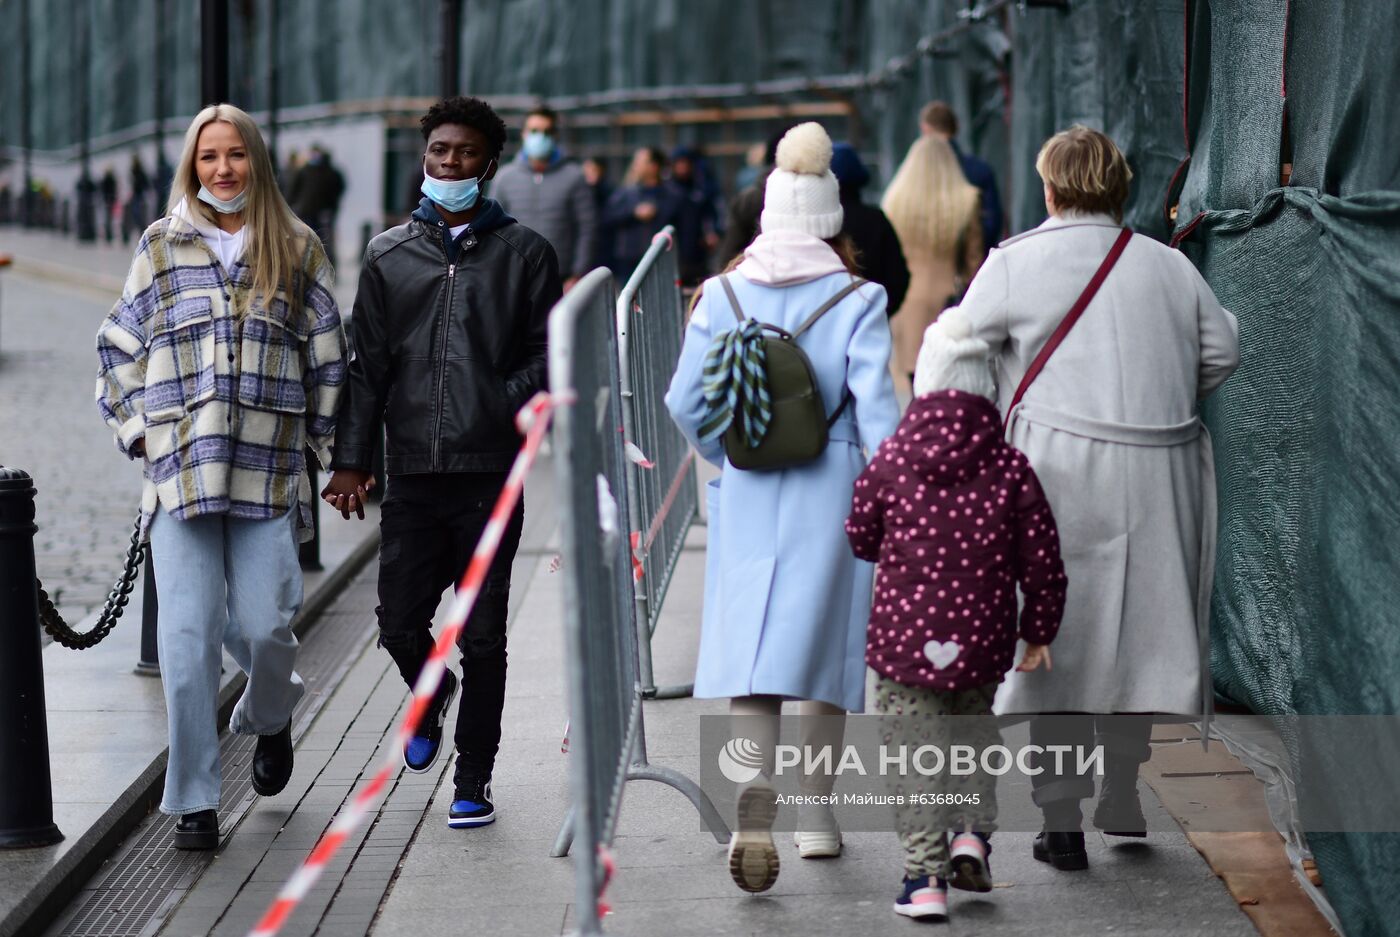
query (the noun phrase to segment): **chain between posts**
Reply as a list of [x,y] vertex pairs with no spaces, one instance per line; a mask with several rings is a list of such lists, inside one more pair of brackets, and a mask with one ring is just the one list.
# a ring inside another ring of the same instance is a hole
[[101,642],[112,631],[128,604],[144,553],[140,540],[140,518],[139,513],[135,521],[122,573],[107,596],[103,609],[95,626],[87,632],[78,632],[68,625],[48,595],[41,582],[36,578],[40,625],[61,646],[78,650],[90,648]]

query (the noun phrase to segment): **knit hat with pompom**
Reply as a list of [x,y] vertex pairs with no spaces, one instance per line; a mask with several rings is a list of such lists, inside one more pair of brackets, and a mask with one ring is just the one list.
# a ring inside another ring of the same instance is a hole
[[970,320],[958,306],[943,311],[937,320],[927,328],[918,356],[914,380],[914,392],[916,396],[947,390],[956,390],[994,400],[995,388],[989,364],[989,348],[986,342],[973,337]]
[[762,231],[791,230],[825,239],[833,238],[840,233],[843,222],[838,183],[830,168],[832,156],[832,141],[819,123],[807,122],[790,129],[778,144],[774,169],[767,178],[760,226]]

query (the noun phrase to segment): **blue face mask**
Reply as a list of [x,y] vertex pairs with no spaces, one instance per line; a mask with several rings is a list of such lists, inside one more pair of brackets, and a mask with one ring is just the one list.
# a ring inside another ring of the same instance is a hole
[[224,214],[232,214],[240,212],[245,208],[248,192],[247,186],[233,198],[228,200],[220,199],[208,190],[205,186],[201,185],[197,197],[201,201],[211,206],[218,212]]
[[552,136],[542,132],[531,132],[524,135],[522,149],[528,159],[535,160],[544,160],[552,156],[555,146]]
[[478,200],[480,193],[479,187],[480,181],[479,177],[462,180],[446,180],[434,178],[428,174],[425,161],[424,178],[421,188],[422,193],[435,203],[450,212],[456,213],[471,209]]

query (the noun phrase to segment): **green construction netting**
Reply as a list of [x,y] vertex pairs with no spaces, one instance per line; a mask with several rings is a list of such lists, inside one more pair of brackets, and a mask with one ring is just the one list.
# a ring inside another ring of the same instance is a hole
[[1067,11],[1033,8],[1009,17],[1014,46],[1013,70],[1009,221],[1013,232],[1032,228],[1046,218],[1041,183],[1033,165],[1041,144],[1054,133],[1078,122],[1108,133],[1124,151],[1135,176],[1124,220],[1135,230],[1165,240],[1170,231],[1163,204],[1173,175],[1186,153],[1181,120],[1184,0],[1163,0],[1149,4],[1128,0],[1097,0],[1093,3],[1072,3]]
[[[1400,126],[1393,121],[1400,101],[1400,63],[1393,40],[1400,31],[1400,6],[1361,0],[1278,3],[1273,0],[1195,0],[1190,35],[1190,126],[1194,144],[1177,223],[1195,226],[1183,244],[1225,305],[1240,319],[1243,365],[1208,407],[1221,485],[1220,541],[1212,652],[1217,692],[1262,713],[1400,713],[1400,636],[1395,609],[1400,606],[1400,510],[1395,499],[1400,400]],[[1308,839],[1349,937],[1400,933],[1387,899],[1400,873],[1400,836],[1313,833]],[[1356,783],[1394,784],[1393,779],[1324,778],[1336,797]],[[1290,185],[1280,187],[1280,163],[1292,158]]]
[[[670,0],[471,0],[462,5],[461,88],[472,94],[546,97],[604,91],[869,73],[910,52],[920,37],[958,22],[964,1],[765,0],[743,4]],[[199,0],[91,0],[53,5],[40,0],[0,0],[0,145],[21,145],[22,47],[29,48],[33,146],[40,151],[62,150],[79,142],[81,92],[86,88],[89,136],[99,142],[149,122],[159,106],[167,117],[189,117],[200,106]],[[300,0],[296,3],[247,0],[229,3],[230,98],[248,110],[263,111],[269,104],[274,53],[278,106],[285,112],[305,105],[431,96],[438,90],[439,4],[436,0]],[[962,142],[1002,169],[1007,140],[1004,83],[1009,44],[999,24],[987,21],[888,86],[859,96],[861,145],[876,163],[877,177],[887,178],[915,135],[917,109],[932,97],[944,97],[965,116]],[[687,143],[727,138],[725,127],[689,129]],[[745,125],[737,131],[760,141],[781,124]],[[29,7],[28,33],[20,29],[24,5]],[[627,142],[660,142],[644,132]],[[833,121],[832,131],[844,136],[851,127]],[[823,100],[809,93],[785,100]],[[773,98],[727,104],[775,103]]]

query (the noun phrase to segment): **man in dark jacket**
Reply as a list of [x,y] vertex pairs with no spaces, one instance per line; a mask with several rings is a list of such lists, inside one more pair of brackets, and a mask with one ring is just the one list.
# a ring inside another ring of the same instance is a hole
[[861,191],[869,181],[869,173],[853,147],[845,142],[833,145],[831,168],[838,182],[844,219],[842,233],[850,237],[856,248],[861,275],[885,287],[888,300],[887,315],[892,315],[900,309],[908,289],[910,275],[897,234],[881,209],[862,201]]
[[672,151],[670,182],[681,197],[674,223],[679,276],[683,286],[696,286],[707,276],[709,254],[719,244],[720,224],[718,186],[711,176],[703,154],[697,147],[681,146]]
[[676,220],[683,198],[679,190],[661,175],[667,165],[665,154],[656,147],[643,147],[636,151],[624,185],[612,193],[601,217],[603,236],[607,238],[611,269],[619,283],[625,283],[640,262],[656,233]]
[[[339,413],[331,479],[322,496],[345,515],[360,509],[371,482],[372,429],[382,415],[386,432],[387,493],[382,506],[378,617],[381,641],[411,688],[434,645],[430,625],[442,592],[461,575],[477,543],[522,442],[513,416],[546,382],[546,320],[562,291],[556,255],[546,239],[516,221],[479,190],[495,173],[506,136],[506,126],[488,104],[476,98],[453,97],[432,106],[420,123],[427,142],[422,201],[410,220],[375,237],[366,250],[353,312],[353,355]],[[515,510],[461,640],[463,695],[456,724],[456,795],[447,821],[451,827],[475,827],[494,821],[491,776],[499,744],[506,675],[506,624],[511,566],[520,540],[524,505]],[[443,723],[459,684],[449,670],[418,731],[402,753],[411,772],[429,771],[441,750]]]
[[332,261],[336,259],[334,239],[335,220],[346,186],[343,175],[332,163],[329,155],[323,147],[317,144],[312,146],[306,162],[295,174],[288,199],[292,211],[317,234]]

